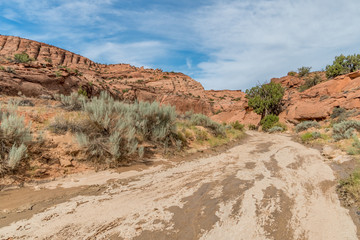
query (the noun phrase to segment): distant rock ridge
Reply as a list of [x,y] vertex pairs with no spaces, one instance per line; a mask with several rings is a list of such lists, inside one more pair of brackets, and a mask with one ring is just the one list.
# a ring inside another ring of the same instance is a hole
[[54,64],[67,66],[71,66],[80,68],[96,66],[98,65],[89,59],[77,54],[72,53],[63,49],[43,43],[39,42],[18,37],[0,35],[0,57],[4,58],[15,55],[14,54],[26,52],[29,56],[40,63],[48,63],[50,62]]
[[[0,79],[0,90],[1,94],[14,95],[37,96],[46,96],[50,99],[55,93],[67,94],[80,89],[85,90],[89,96],[97,95],[101,91],[105,90],[110,92],[115,97],[127,101],[158,101],[163,104],[170,104],[176,106],[177,110],[181,112],[191,111],[211,115],[212,111],[211,104],[207,101],[205,91],[202,85],[185,74],[172,72],[164,72],[159,69],[149,69],[135,67],[128,64],[98,64],[82,56],[51,45],[18,37],[0,35]],[[14,55],[20,53],[27,53],[33,61],[26,63],[18,63],[14,62]]]

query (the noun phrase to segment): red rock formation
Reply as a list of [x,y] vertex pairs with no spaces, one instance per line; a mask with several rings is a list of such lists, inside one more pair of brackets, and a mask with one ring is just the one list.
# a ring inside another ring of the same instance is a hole
[[50,62],[55,65],[61,65],[71,67],[82,68],[95,67],[98,65],[88,59],[77,54],[72,53],[63,49],[46,44],[18,37],[10,36],[6,36],[0,35],[0,60],[10,58],[16,54],[25,52],[32,58],[39,63],[43,63],[45,64]]
[[[352,109],[360,109],[360,71],[340,76],[330,80],[324,81],[308,89],[303,92],[299,92],[296,88],[291,89],[287,89],[284,97],[285,105],[285,109],[280,115],[280,119],[292,123],[297,123],[303,120],[323,120],[329,118],[330,115],[334,107],[342,107],[349,110]],[[287,77],[279,79],[275,79],[274,82],[277,82],[283,85],[284,87],[289,86]]]
[[[210,103],[207,101],[205,91],[201,84],[181,73],[170,73],[157,69],[155,70],[135,67],[128,64],[121,64],[111,65],[97,64],[86,58],[62,49],[46,44],[17,37],[7,36],[0,35],[0,77],[2,80],[0,83],[0,90],[1,94],[13,95],[37,96],[46,95],[50,97],[55,93],[68,94],[80,88],[87,91],[88,95],[95,95],[104,90],[111,92],[113,96],[124,100],[131,101],[137,100],[142,101],[159,101],[160,103],[173,105],[177,107],[178,111],[185,112],[191,110],[201,113],[207,114],[211,114],[212,110]],[[14,55],[18,53],[26,53],[34,60],[28,63],[14,63]]]

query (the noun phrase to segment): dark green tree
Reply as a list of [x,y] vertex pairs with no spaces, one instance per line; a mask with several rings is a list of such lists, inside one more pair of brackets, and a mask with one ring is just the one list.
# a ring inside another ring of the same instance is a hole
[[303,67],[305,66],[298,68],[298,71],[299,77],[303,77],[308,75],[310,73],[311,67]]
[[360,54],[357,54],[345,56],[342,53],[340,56],[336,56],[334,61],[332,65],[327,65],[326,68],[326,74],[327,78],[333,78],[337,76],[360,70]]
[[248,105],[253,108],[255,113],[261,115],[261,119],[270,114],[278,115],[281,111],[281,104],[282,98],[284,94],[284,90],[281,85],[276,83],[271,82],[267,84],[259,85],[250,89],[246,90],[246,97],[248,100]]

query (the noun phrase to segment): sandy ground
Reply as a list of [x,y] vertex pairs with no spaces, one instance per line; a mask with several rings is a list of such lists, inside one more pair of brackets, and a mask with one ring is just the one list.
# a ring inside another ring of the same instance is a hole
[[200,158],[195,160],[171,163],[141,171],[117,173],[106,171],[78,175],[29,188],[0,192],[0,239],[154,239],[159,240],[164,239],[260,239],[294,239],[335,240],[358,239],[357,230],[347,209],[341,207],[335,188],[336,183],[334,174],[318,150],[309,148],[293,141],[289,136],[264,134],[252,132],[246,142],[216,156]]

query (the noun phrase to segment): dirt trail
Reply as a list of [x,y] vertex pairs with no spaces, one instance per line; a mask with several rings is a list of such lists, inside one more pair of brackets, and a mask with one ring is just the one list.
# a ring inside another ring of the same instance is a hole
[[[39,194],[50,193],[57,189],[69,189],[69,197],[51,204],[47,201],[35,200],[33,204],[39,208],[27,207],[20,212],[21,206],[5,206],[1,201],[5,199],[0,193],[1,224],[0,239],[13,237],[17,239],[192,239],[254,239],[313,239],[317,240],[324,239],[357,239],[357,229],[347,210],[341,206],[335,191],[335,179],[333,171],[326,163],[318,150],[308,148],[291,140],[290,136],[261,134],[253,132],[245,143],[219,155],[185,162],[175,163],[171,166],[151,168],[142,172],[114,173],[106,172],[92,173],[88,176],[78,176],[37,186]],[[5,220],[11,215],[16,220],[11,223]],[[7,200],[12,198],[12,190],[7,194]],[[46,209],[41,209],[41,203],[46,205]],[[57,184],[61,184],[61,188],[54,189]],[[86,184],[85,178],[92,180]],[[73,195],[78,190],[78,196]]]

